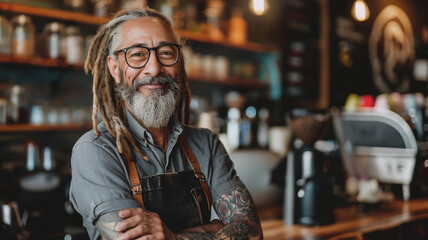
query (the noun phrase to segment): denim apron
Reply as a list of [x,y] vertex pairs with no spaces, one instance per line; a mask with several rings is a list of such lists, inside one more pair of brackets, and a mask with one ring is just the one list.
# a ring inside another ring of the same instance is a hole
[[144,209],[157,213],[170,230],[174,232],[178,232],[185,229],[209,223],[211,210],[211,195],[204,175],[200,170],[199,165],[185,139],[180,135],[178,139],[180,146],[193,168],[193,170],[162,174],[142,177],[140,178],[136,169],[135,162],[126,154],[124,154],[127,161],[127,165],[131,183],[131,189],[134,197]]

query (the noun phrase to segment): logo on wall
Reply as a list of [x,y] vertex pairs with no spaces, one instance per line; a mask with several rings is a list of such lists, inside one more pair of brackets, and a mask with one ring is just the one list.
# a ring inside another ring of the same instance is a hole
[[412,68],[415,55],[412,26],[409,19],[404,11],[393,5],[389,5],[380,12],[375,21],[369,39],[369,55],[373,73],[373,81],[380,92],[405,92],[409,90],[412,73]]

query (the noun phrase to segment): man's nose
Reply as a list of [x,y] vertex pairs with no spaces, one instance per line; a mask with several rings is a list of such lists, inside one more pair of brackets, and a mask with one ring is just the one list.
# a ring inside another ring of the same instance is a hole
[[146,65],[144,66],[143,71],[145,75],[149,75],[153,77],[158,76],[161,71],[162,67],[162,66],[159,62],[155,53],[155,51],[152,51],[151,55],[150,53],[150,57]]

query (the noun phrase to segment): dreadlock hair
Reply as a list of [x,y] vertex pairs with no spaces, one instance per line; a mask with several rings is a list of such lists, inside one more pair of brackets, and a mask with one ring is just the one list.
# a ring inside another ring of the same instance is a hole
[[[131,147],[144,159],[147,161],[147,157],[144,156],[138,148],[135,141],[126,125],[126,107],[124,101],[116,91],[114,87],[116,83],[109,71],[107,59],[109,55],[116,59],[117,57],[114,52],[120,43],[121,39],[121,25],[127,21],[144,17],[155,17],[167,23],[177,43],[179,42],[178,36],[174,30],[170,21],[167,17],[152,9],[147,8],[122,11],[118,12],[110,21],[99,28],[90,46],[84,68],[87,75],[91,70],[93,77],[93,95],[92,118],[93,129],[96,135],[100,135],[97,126],[97,114],[99,110],[103,120],[109,132],[115,139],[119,152],[134,157]],[[184,124],[189,124],[190,111],[189,106],[191,95],[185,70],[183,57],[180,57],[178,64],[180,64],[180,74],[178,80],[180,89],[176,106],[175,115],[178,120]],[[181,49],[179,53],[182,56]]]

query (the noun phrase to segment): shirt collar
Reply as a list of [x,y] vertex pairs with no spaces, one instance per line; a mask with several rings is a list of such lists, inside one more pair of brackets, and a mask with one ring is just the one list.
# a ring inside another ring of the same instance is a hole
[[[139,122],[134,116],[127,108],[126,111],[126,115],[127,119],[128,127],[131,133],[135,139],[145,146],[147,146],[147,142],[153,143],[153,139],[151,135],[144,126],[142,126]],[[177,119],[173,118],[169,121],[169,127],[171,136],[173,136],[177,137],[181,134],[183,130],[183,126]]]

